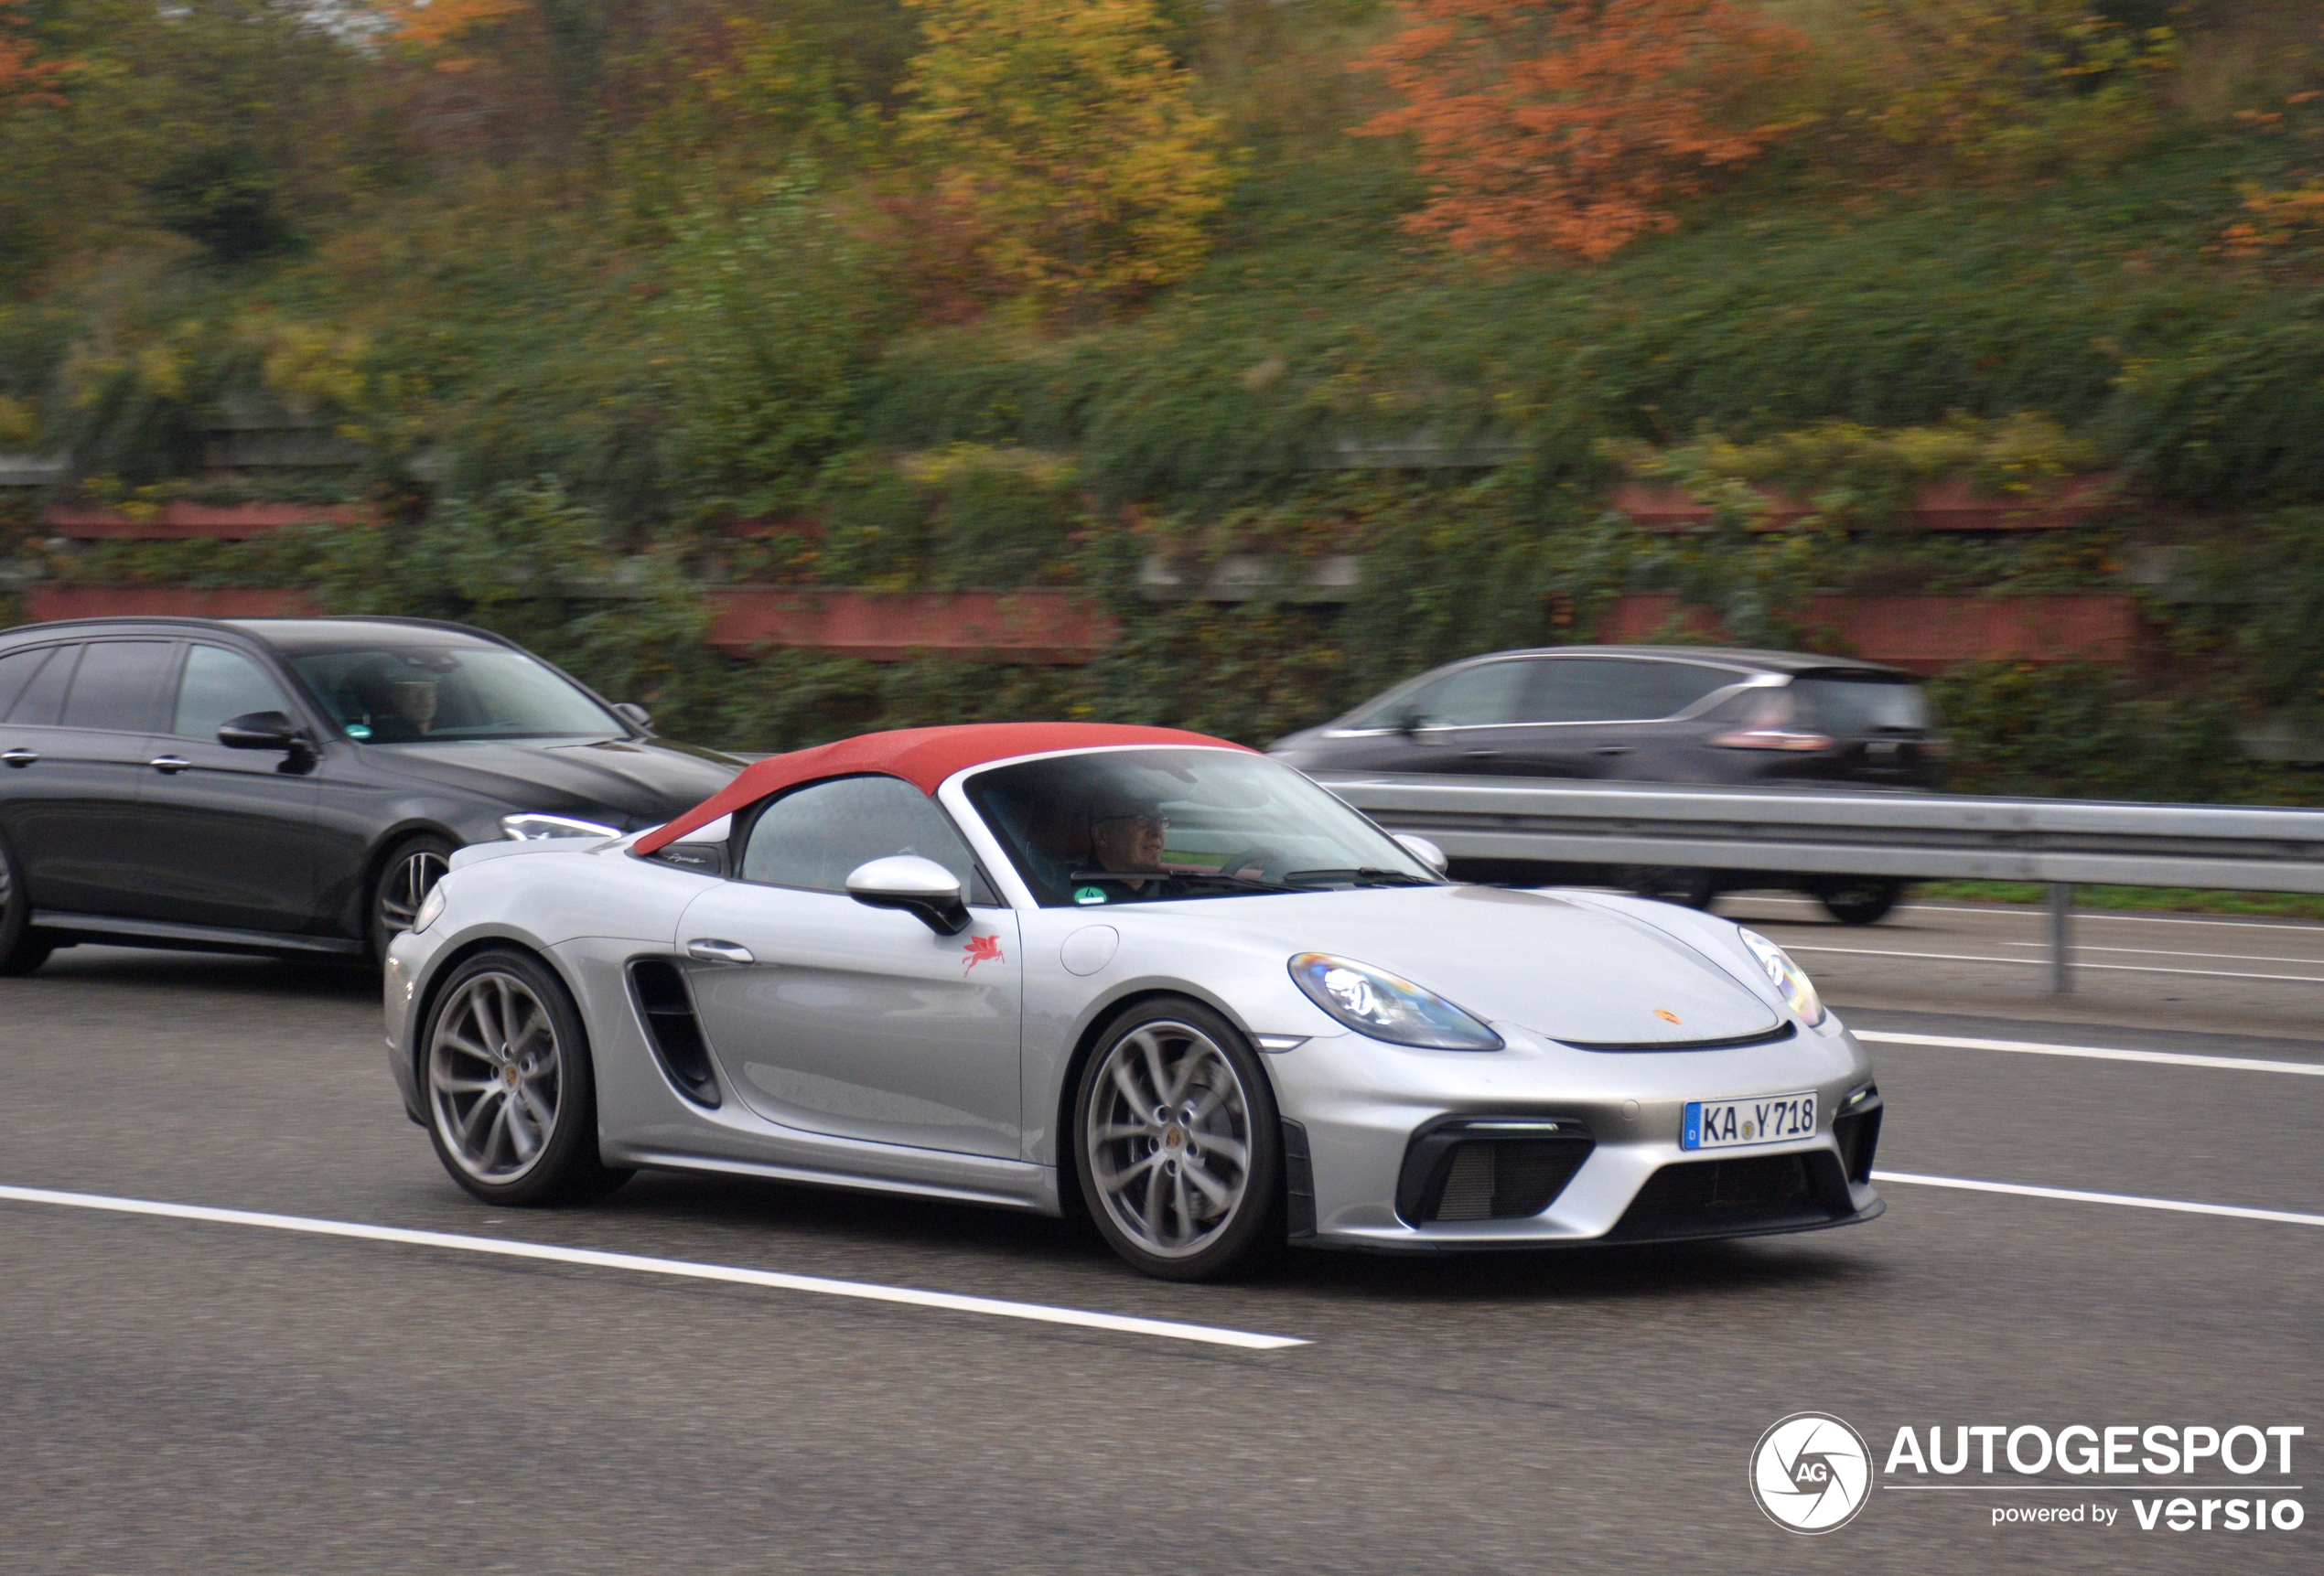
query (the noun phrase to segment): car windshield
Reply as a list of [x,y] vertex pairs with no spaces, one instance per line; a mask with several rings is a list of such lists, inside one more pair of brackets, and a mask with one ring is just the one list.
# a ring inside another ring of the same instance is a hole
[[1803,719],[1824,732],[1841,735],[1895,731],[1927,731],[1934,726],[1933,711],[1921,687],[1906,679],[1867,675],[1857,677],[1820,676],[1800,678],[1790,687],[1804,710]]
[[469,740],[622,736],[627,731],[619,720],[570,681],[524,653],[501,649],[417,645],[309,653],[290,659],[349,738],[377,745]]
[[1220,748],[1163,748],[1075,754],[996,768],[970,778],[967,794],[1043,906],[1094,906],[1366,885],[1435,884],[1440,878],[1385,833],[1299,773],[1263,756]]

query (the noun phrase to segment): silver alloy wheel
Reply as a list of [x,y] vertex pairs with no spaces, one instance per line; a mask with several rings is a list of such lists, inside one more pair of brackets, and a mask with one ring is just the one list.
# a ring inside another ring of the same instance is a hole
[[449,870],[447,857],[433,849],[423,848],[411,852],[382,875],[377,899],[380,922],[389,937],[410,928],[425,896]]
[[1210,1245],[1232,1224],[1249,1186],[1252,1142],[1249,1105],[1240,1075],[1221,1047],[1206,1033],[1181,1021],[1161,1020],[1142,1024],[1114,1045],[1099,1069],[1086,1120],[1084,1148],[1099,1195],[1113,1224],[1144,1251],[1164,1258],[1189,1258]]
[[562,1048],[549,1011],[527,983],[513,973],[492,969],[465,981],[436,1016],[428,1051],[427,1074],[433,1119],[448,1153],[471,1177],[496,1185],[512,1182],[529,1174],[545,1151],[556,1120],[564,1084]]

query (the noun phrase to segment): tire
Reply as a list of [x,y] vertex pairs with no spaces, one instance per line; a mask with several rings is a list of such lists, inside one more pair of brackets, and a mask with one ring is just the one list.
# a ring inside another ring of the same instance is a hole
[[37,970],[48,958],[55,945],[46,935],[30,927],[31,895],[5,838],[0,836],[0,977],[26,976]]
[[1256,1267],[1282,1249],[1286,1234],[1281,1127],[1267,1073],[1240,1033],[1219,1014],[1189,999],[1170,997],[1142,1003],[1108,1028],[1083,1067],[1071,1131],[1079,1182],[1089,1215],[1119,1257],[1145,1274],[1173,1281],[1209,1281]]
[[1834,919],[1850,926],[1869,926],[1885,917],[1904,894],[1907,884],[1892,878],[1843,877],[1821,881],[1811,890]]
[[586,1033],[577,1009],[559,979],[534,956],[511,949],[493,949],[461,962],[436,992],[422,1032],[420,1078],[432,1142],[447,1173],[472,1195],[492,1204],[517,1206],[582,1201],[609,1194],[632,1174],[603,1166],[597,1149],[593,1074]]
[[1636,896],[1673,903],[1699,910],[1709,910],[1718,890],[1713,872],[1706,869],[1640,866],[1625,870],[1623,884]]
[[441,836],[421,835],[396,843],[382,864],[369,900],[369,932],[374,961],[384,963],[388,945],[396,934],[408,928],[421,903],[446,872],[456,845]]

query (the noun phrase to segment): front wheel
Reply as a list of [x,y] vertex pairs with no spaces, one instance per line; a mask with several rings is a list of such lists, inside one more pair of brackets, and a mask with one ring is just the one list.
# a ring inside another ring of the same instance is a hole
[[1219,1014],[1190,1000],[1165,998],[1138,1007],[1112,1027],[1087,1063],[1077,1095],[1074,1124],[1080,1184],[1092,1217],[1116,1254],[1147,1275],[1179,1281],[1213,1280],[1253,1265],[1284,1243],[1281,1127],[1265,1071],[1241,1035]]
[[612,1191],[632,1174],[605,1167],[599,1158],[591,1062],[577,1008],[557,977],[535,958],[517,950],[495,949],[462,962],[438,992],[423,1031],[423,1076],[432,1142],[447,1172],[468,1192],[492,1204],[521,1206],[586,1199]]
[[1852,927],[1875,924],[1887,916],[1904,893],[1905,883],[1891,878],[1845,877],[1825,880],[1812,890],[1834,918]]

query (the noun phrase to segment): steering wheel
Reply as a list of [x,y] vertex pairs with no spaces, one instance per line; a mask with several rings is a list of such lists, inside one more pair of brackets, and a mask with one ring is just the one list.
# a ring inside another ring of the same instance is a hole
[[1258,867],[1260,880],[1272,884],[1283,884],[1288,874],[1289,859],[1287,855],[1266,845],[1251,845],[1239,852],[1218,866],[1218,874],[1235,878],[1254,865]]

